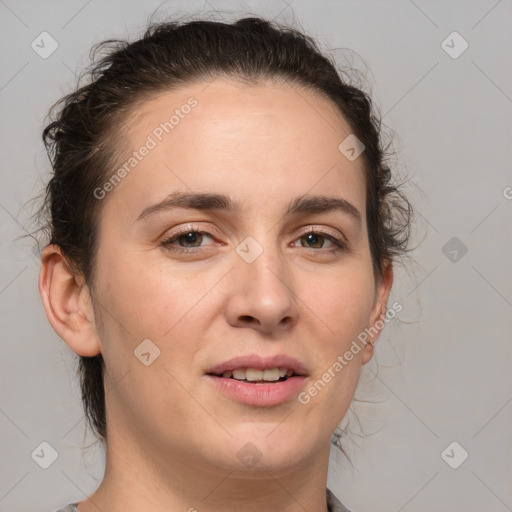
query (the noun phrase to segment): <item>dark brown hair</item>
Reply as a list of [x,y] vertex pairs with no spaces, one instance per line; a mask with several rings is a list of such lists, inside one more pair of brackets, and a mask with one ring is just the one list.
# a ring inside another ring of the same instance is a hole
[[[133,112],[137,105],[157,93],[176,89],[185,84],[224,77],[248,84],[256,84],[266,81],[278,81],[315,91],[333,102],[365,147],[362,157],[366,168],[366,211],[370,249],[375,278],[381,278],[385,263],[405,254],[409,237],[412,207],[392,179],[381,137],[381,123],[374,110],[370,97],[359,88],[348,83],[332,58],[322,54],[314,40],[300,31],[251,16],[231,23],[208,21],[168,22],[149,25],[143,37],[134,42],[111,40],[96,45],[91,58],[92,64],[80,79],[88,82],[63,98],[52,107],[50,124],[44,129],[43,138],[53,169],[42,208],[50,243],[58,245],[73,270],[83,275],[88,286],[93,291],[98,218],[102,202],[95,198],[94,191],[111,176],[115,168],[116,158],[114,142],[128,113]],[[104,363],[102,356],[78,358],[83,405],[89,424],[102,441],[106,440],[105,395],[103,384]]]

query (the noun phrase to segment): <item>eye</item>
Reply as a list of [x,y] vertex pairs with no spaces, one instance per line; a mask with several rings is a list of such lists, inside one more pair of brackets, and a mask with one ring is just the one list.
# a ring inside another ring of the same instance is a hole
[[192,252],[196,248],[205,247],[201,243],[208,237],[213,239],[212,235],[208,232],[189,228],[185,228],[162,241],[161,245],[169,250],[180,252]]
[[[213,236],[209,231],[196,229],[193,227],[184,227],[161,242],[161,246],[170,251],[186,253],[194,253],[211,244],[205,244],[201,243],[209,238],[213,240]],[[338,238],[331,234],[310,228],[309,230],[305,232],[296,240],[300,240],[301,247],[307,248],[315,250],[322,249],[347,250],[348,248],[342,238]],[[325,247],[326,241],[332,245]]]
[[[330,249],[335,248],[345,250],[347,247],[343,240],[332,235],[324,232],[318,231],[312,229],[300,236],[297,240],[301,240],[301,246],[306,248],[317,249]],[[333,244],[329,247],[324,247],[325,240]]]

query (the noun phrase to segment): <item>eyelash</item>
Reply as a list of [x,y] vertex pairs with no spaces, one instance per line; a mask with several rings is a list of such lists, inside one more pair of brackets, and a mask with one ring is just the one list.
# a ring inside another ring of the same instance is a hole
[[[185,228],[165,239],[161,242],[161,246],[170,251],[189,254],[191,253],[195,253],[203,248],[203,246],[193,247],[188,248],[176,246],[172,246],[175,241],[181,236],[192,233],[197,234],[205,234],[213,238],[214,236],[210,231],[191,228]],[[348,248],[344,241],[324,232],[313,229],[304,232],[297,238],[295,240],[299,239],[311,234],[318,235],[332,242],[335,246],[335,247],[324,249],[325,250],[337,251],[339,250],[344,252],[348,250]],[[309,248],[310,249],[316,251],[322,250],[323,249]],[[308,249],[308,247],[304,247],[303,248]]]

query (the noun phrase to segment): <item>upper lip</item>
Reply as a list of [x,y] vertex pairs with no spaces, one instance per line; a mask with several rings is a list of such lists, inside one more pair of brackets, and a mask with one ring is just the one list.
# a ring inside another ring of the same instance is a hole
[[264,357],[254,354],[249,355],[234,357],[215,366],[206,371],[207,374],[215,374],[219,375],[226,371],[233,371],[234,369],[251,368],[261,370],[277,368],[284,368],[293,370],[296,375],[306,376],[307,372],[304,366],[296,359],[290,356],[283,354],[276,355],[268,357]]

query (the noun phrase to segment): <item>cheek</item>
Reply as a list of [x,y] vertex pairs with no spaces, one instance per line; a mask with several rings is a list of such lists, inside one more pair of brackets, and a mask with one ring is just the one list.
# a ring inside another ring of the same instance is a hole
[[[128,251],[104,251],[102,259],[98,261],[98,297],[101,303],[105,329],[101,336],[107,356],[110,351],[116,351],[116,359],[121,355],[119,351],[131,353],[141,341],[148,338],[164,344],[167,349],[183,359],[198,349],[208,324],[216,310],[223,310],[215,296],[228,300],[225,294],[230,277],[226,275],[231,266],[225,265],[207,269],[202,265],[194,263],[178,264],[160,258],[156,263],[147,253],[141,252],[135,256]],[[374,289],[370,263],[364,257],[359,260],[347,260],[347,264],[331,270],[313,273],[310,267],[296,269],[294,294],[297,298],[299,329],[303,330],[305,339],[313,339],[320,350],[314,352],[314,356],[325,363],[325,356],[344,352],[346,347],[367,326],[374,297]]]
[[348,409],[358,383],[362,364],[363,344],[357,337],[367,328],[374,297],[374,288],[373,279],[365,266],[351,265],[330,278],[315,279],[311,284],[315,284],[314,288],[306,285],[302,288],[301,297],[308,308],[303,309],[310,318],[309,325],[313,327],[309,337],[315,340],[316,349],[310,353],[314,358],[315,374],[301,399],[311,422],[319,422],[329,418],[328,423],[334,429]]
[[[104,258],[102,268],[103,280],[106,284],[100,291],[106,302],[111,305],[112,313],[116,315],[116,319],[125,324],[135,326],[134,333],[139,333],[145,336],[152,335],[159,338],[163,336],[173,328],[194,306],[201,297],[201,294],[207,283],[192,272],[171,266],[164,259],[162,263],[154,263],[152,255],[141,253],[135,257],[129,255],[123,258]],[[100,274],[97,280],[101,282]]]
[[368,326],[371,311],[374,301],[375,292],[373,280],[366,269],[352,267],[346,268],[334,275],[318,279],[306,278],[305,283],[298,295],[307,307],[304,311],[310,310],[316,314],[316,323],[324,326],[326,336],[319,338],[324,341],[324,348],[330,347],[340,351]]
[[[133,422],[145,423],[144,428],[151,429],[150,418],[160,417],[168,425],[176,425],[185,414],[192,418],[196,415],[198,423],[204,420],[200,410],[192,410],[190,397],[185,390],[190,388],[190,381],[193,377],[190,371],[191,363],[204,338],[205,327],[201,323],[202,317],[201,313],[202,299],[210,287],[208,283],[217,281],[213,278],[202,278],[146,262],[151,259],[141,255],[140,259],[131,257],[110,258],[104,257],[98,264],[97,282],[102,283],[97,289],[103,327],[100,334],[103,354],[110,386],[114,386],[109,402],[112,411],[120,418],[138,411],[146,411],[143,418],[132,418]],[[136,356],[149,352],[151,363],[146,365]],[[143,352],[139,347],[145,347]]]
[[205,344],[205,340],[211,332],[211,323],[219,316],[223,303],[218,294],[224,287],[230,266],[222,265],[206,270],[203,265],[192,263],[177,263],[163,257],[156,257],[146,252],[132,252],[128,251],[118,251],[114,258],[105,251],[98,263],[97,283],[101,283],[98,295],[105,308],[101,308],[105,328],[101,334],[102,350],[106,365],[113,378],[119,378],[129,370],[132,374],[147,370],[135,356],[134,352],[144,340],[150,339],[161,352],[152,366],[165,367],[182,383],[189,383],[195,376],[189,371],[194,365],[194,358]]
[[[178,332],[183,323],[187,323],[187,316],[201,297],[201,286],[204,286],[204,280],[191,278],[178,272],[171,272],[158,265],[152,264],[151,258],[143,256],[135,258],[127,256],[113,258],[106,255],[98,262],[97,285],[97,299],[102,316],[104,331],[100,334],[106,354],[118,357],[124,352],[132,354],[137,345],[145,339],[152,339],[159,346],[163,338],[172,339],[174,332]],[[176,343],[182,345],[177,338]]]

